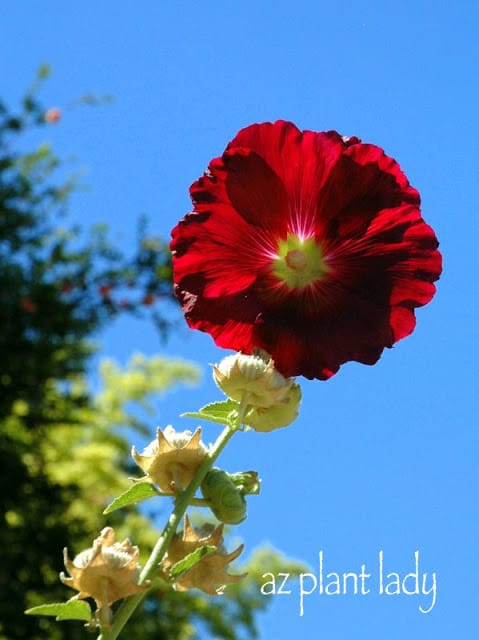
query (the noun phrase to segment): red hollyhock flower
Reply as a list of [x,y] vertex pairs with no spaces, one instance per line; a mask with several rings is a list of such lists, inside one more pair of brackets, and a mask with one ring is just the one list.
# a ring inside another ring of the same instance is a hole
[[298,130],[292,123],[281,121],[249,126],[238,133],[220,158],[213,159],[206,174],[193,184],[190,191],[195,209],[174,228],[172,244],[175,289],[190,327],[209,332],[219,346],[249,353],[257,346],[267,351],[285,376],[299,375],[327,380],[345,362],[353,360],[368,364],[376,363],[384,349],[412,332],[415,324],[414,308],[428,303],[436,292],[433,283],[442,271],[435,233],[421,218],[419,193],[411,186],[396,162],[374,145],[361,143],[358,138],[346,138],[333,131],[318,133]]

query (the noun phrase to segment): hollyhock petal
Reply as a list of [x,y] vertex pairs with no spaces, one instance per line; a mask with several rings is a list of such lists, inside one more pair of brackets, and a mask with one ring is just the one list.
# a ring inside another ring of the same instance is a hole
[[[196,295],[185,289],[175,286],[175,292],[182,306],[189,325],[193,328],[199,329],[211,334],[217,344],[222,347],[251,353],[255,346],[254,337],[254,328],[260,309],[248,293],[243,293],[217,297],[209,299],[201,295]],[[231,312],[232,307],[237,310],[233,318]]]
[[374,364],[379,358],[384,346],[393,346],[394,335],[390,322],[390,308],[386,301],[383,305],[377,304],[378,290],[372,296],[365,282],[356,290],[346,283],[332,281],[319,309],[309,317],[299,316],[296,309],[284,314],[280,323],[275,317],[265,317],[264,325],[256,327],[257,344],[262,344],[264,349],[274,353],[275,363],[278,369],[286,376],[303,375],[308,378],[326,379],[336,372],[341,364],[353,360],[367,364]]
[[391,309],[390,321],[391,327],[393,331],[394,341],[395,342],[411,334],[415,327],[416,321],[414,313],[411,309],[400,306],[396,306]]
[[260,155],[282,180],[289,198],[290,216],[290,223],[294,231],[303,235],[309,234],[315,225],[315,215],[320,191],[327,182],[331,171],[345,149],[346,144],[338,133],[333,131],[318,133],[307,131],[301,132],[293,123],[282,121],[249,126],[239,132],[226,149],[248,148]]
[[223,157],[224,164],[227,171],[226,184],[226,189],[232,206],[250,225],[285,233],[288,219],[288,198],[283,184],[281,180],[259,155],[253,152],[240,150],[235,152],[226,152]]
[[431,301],[442,266],[435,233],[421,218],[419,195],[396,162],[376,146],[362,143],[357,137],[346,138],[333,131],[318,133],[300,130],[291,123],[282,121],[247,126],[231,141],[222,157],[213,160],[204,176],[190,187],[194,208],[173,230],[172,248],[175,289],[190,327],[209,332],[219,346],[249,353],[257,346],[270,353],[282,375],[327,379],[349,360],[374,365],[384,349],[412,332],[415,325],[414,309]]
[[[286,228],[288,209],[288,199],[280,180],[263,159],[251,152],[239,149],[232,152],[226,152],[221,160],[215,160],[210,164],[208,172],[192,185],[191,192],[196,211],[187,215],[173,231],[173,246],[175,253],[176,274],[180,282],[185,274],[189,281],[189,287],[200,278],[202,282],[201,295],[212,298],[242,291],[251,285],[256,278],[257,272],[269,262],[268,252],[274,251],[274,244],[264,232]],[[198,286],[192,288],[196,293]]]

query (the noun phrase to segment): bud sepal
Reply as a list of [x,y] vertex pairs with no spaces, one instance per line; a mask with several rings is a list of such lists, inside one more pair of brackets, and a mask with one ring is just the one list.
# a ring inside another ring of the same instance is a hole
[[166,556],[161,565],[162,570],[167,573],[185,557],[202,547],[215,547],[216,551],[208,553],[188,570],[174,579],[173,584],[176,591],[185,591],[193,588],[197,588],[210,595],[222,594],[227,584],[236,583],[242,580],[246,575],[232,575],[227,572],[228,565],[240,555],[243,549],[243,544],[229,554],[224,552],[223,543],[223,525],[213,528],[206,524],[203,530],[197,531],[193,528],[187,515],[185,514],[183,531],[175,534],[170,542]]
[[264,350],[255,350],[252,355],[239,353],[225,357],[219,364],[213,366],[213,377],[218,387],[230,398],[237,401],[242,401],[246,393],[248,405],[266,408],[274,405],[283,399],[292,385],[294,380],[285,378],[275,369],[273,360]]
[[64,548],[64,564],[70,576],[60,573],[60,579],[63,583],[79,592],[73,599],[84,599],[90,597],[94,599],[97,605],[97,616],[103,625],[108,625],[110,614],[110,604],[133,594],[141,593],[149,589],[150,583],[138,584],[140,569],[138,562],[139,550],[137,546],[132,546],[127,538],[121,543],[115,541],[115,533],[111,527],[106,527],[95,540],[92,547],[81,552],[71,561],[68,555],[68,550]]
[[146,474],[143,478],[139,478],[139,482],[150,482],[155,484],[165,493],[177,492],[186,488],[194,477],[208,451],[207,447],[201,442],[201,431],[199,427],[192,435],[190,431],[176,432],[172,426],[167,426],[164,432],[158,427],[157,438],[148,445],[140,455],[134,446],[132,450],[132,456],[135,461]]

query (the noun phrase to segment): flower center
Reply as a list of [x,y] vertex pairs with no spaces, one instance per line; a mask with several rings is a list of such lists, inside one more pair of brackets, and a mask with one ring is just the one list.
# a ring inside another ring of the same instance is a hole
[[291,289],[302,289],[314,283],[328,273],[329,269],[324,259],[321,247],[314,237],[303,239],[292,234],[288,234],[287,239],[278,241],[277,254],[274,259],[272,267],[274,275]]
[[304,252],[298,249],[292,249],[286,254],[285,261],[288,267],[296,271],[300,271],[304,270],[308,263],[308,259]]

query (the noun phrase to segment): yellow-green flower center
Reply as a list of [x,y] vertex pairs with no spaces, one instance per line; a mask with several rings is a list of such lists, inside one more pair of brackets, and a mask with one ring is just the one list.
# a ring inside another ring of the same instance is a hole
[[283,282],[291,289],[300,289],[312,284],[328,273],[329,269],[323,257],[323,254],[320,246],[316,239],[312,237],[304,239],[292,234],[288,234],[287,239],[278,241],[277,253],[272,266],[274,275]]

